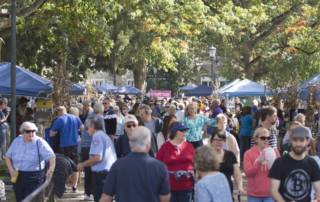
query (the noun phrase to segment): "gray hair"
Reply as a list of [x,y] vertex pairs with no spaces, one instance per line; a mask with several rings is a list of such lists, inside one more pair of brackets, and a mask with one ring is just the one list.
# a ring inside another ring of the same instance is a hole
[[90,126],[94,128],[96,130],[104,130],[104,121],[103,117],[98,115],[93,115],[95,116],[88,117],[86,120],[85,124],[87,128]]
[[149,129],[143,126],[140,126],[133,130],[132,134],[129,138],[129,143],[131,150],[138,149],[145,149],[147,145],[151,145],[151,133]]
[[99,113],[103,113],[104,112],[104,108],[103,104],[99,103],[95,103],[93,109],[94,113],[99,114]]
[[37,133],[38,129],[38,128],[34,123],[26,121],[27,122],[23,122],[21,125],[19,129],[19,130],[22,134],[24,131],[25,130],[35,130]]
[[143,110],[146,114],[151,115],[152,113],[152,109],[150,108],[151,107],[145,104],[143,104],[139,106],[139,110]]

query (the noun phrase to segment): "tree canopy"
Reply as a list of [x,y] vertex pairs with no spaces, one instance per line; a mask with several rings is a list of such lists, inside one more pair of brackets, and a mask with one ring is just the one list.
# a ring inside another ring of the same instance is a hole
[[[146,89],[147,73],[156,68],[158,73],[165,74],[172,80],[160,82],[175,83],[182,85],[194,79],[196,70],[196,61],[209,59],[207,50],[209,46],[214,45],[222,65],[219,70],[220,74],[230,80],[239,77],[245,77],[256,80],[264,80],[274,88],[282,87],[295,84],[320,70],[319,52],[320,42],[320,2],[316,0],[296,0],[292,1],[264,0],[223,0],[219,1],[205,0],[97,0],[90,1],[82,0],[63,0],[59,1],[41,0],[18,1],[18,63],[50,77],[59,77],[56,70],[60,69],[66,80],[84,80],[88,69],[109,71],[115,74],[122,74],[131,69],[134,74],[135,86],[141,89]],[[11,25],[2,27],[9,19],[0,19],[0,29],[1,37],[8,40],[5,30]],[[8,7],[8,1],[2,0],[0,6]],[[8,51],[3,51],[2,58],[8,58]]]

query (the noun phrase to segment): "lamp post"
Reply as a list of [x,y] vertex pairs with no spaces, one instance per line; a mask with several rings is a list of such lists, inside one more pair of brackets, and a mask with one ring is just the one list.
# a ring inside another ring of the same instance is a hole
[[214,93],[215,93],[216,83],[216,76],[214,71],[213,70],[213,65],[216,59],[216,50],[217,50],[214,46],[210,46],[208,50],[209,56],[211,60],[211,86]]

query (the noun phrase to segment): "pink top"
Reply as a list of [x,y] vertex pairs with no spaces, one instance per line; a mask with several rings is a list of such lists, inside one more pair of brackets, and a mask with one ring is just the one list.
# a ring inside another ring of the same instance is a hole
[[[259,163],[257,162],[258,156],[259,158],[261,151],[256,147],[258,146],[253,146],[253,147],[245,152],[243,165],[244,167],[244,171],[247,178],[247,192],[248,196],[261,197],[266,197],[271,196],[270,190],[271,182],[269,178],[268,177],[269,170],[267,166],[263,166]],[[279,153],[277,149],[275,149],[275,150],[277,157],[279,157]]]

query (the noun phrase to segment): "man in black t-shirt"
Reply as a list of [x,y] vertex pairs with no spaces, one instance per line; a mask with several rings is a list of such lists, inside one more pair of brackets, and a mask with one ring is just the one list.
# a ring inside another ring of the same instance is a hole
[[269,177],[271,178],[271,193],[276,202],[282,202],[286,201],[305,202],[309,202],[313,200],[310,195],[312,186],[313,185],[315,189],[316,195],[316,199],[319,200],[320,198],[320,169],[315,160],[308,156],[306,152],[308,146],[310,142],[311,134],[310,129],[305,127],[300,126],[292,130],[292,133],[290,138],[291,146],[291,151],[287,154],[282,157],[277,159],[274,163],[269,173]]
[[112,166],[104,184],[103,194],[99,202],[112,202],[114,195],[117,202],[169,202],[170,198],[169,179],[168,172],[165,165],[161,162],[153,158],[148,155],[151,145],[151,133],[146,127],[140,126],[133,130],[133,132],[129,139],[129,142],[132,152],[126,156],[116,161]]

